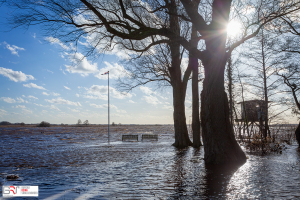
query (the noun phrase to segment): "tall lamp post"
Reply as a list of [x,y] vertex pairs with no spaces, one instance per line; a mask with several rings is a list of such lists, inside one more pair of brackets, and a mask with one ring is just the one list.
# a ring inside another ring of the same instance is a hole
[[109,71],[108,71],[103,74],[100,75],[104,75],[108,74],[108,143],[110,143],[110,137],[109,130],[110,120],[110,116],[109,101]]

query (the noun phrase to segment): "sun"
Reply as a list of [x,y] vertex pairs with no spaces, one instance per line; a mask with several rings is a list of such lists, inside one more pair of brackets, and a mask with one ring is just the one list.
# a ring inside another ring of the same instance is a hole
[[227,26],[227,31],[228,37],[232,38],[236,37],[240,34],[242,33],[242,26],[239,22],[232,20],[232,22],[231,20]]

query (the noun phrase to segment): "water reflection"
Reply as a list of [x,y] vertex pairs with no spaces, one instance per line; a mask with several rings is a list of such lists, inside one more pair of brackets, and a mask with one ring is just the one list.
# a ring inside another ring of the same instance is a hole
[[[70,129],[62,129],[64,132],[49,128],[50,133],[40,134],[33,128],[30,133],[24,131],[20,133],[0,130],[0,150],[5,153],[0,155],[0,185],[40,185],[40,199],[59,197],[67,199],[110,199],[114,198],[129,199],[269,199],[277,198],[281,199],[292,198],[300,198],[299,186],[300,180],[300,150],[297,145],[288,145],[288,149],[281,154],[273,154],[265,156],[257,155],[250,155],[246,163],[242,166],[234,165],[225,165],[219,166],[205,165],[203,160],[204,154],[203,147],[196,149],[191,147],[179,150],[170,145],[173,143],[173,132],[161,128],[162,133],[158,142],[121,142],[120,134],[112,134],[110,147],[106,144],[106,128],[99,140],[99,132],[85,133],[71,133]],[[5,174],[17,174],[22,178],[22,182],[8,182],[5,178]],[[142,132],[141,128],[136,131],[134,127],[130,130],[124,129],[124,133],[137,131]],[[10,140],[13,136],[16,140]]]
[[186,174],[188,170],[188,166],[186,166],[187,154],[189,153],[190,149],[191,148],[188,148],[180,150],[176,149],[175,150],[174,163],[173,167],[175,168],[173,169],[175,173],[174,172],[173,182],[175,183],[174,188],[175,186],[175,191],[174,191],[176,195],[181,196],[186,194],[186,187],[184,179],[185,181]]
[[235,172],[230,181],[227,188],[227,197],[237,199],[253,199],[257,198],[262,199],[274,198],[287,199],[299,198],[300,196],[299,188],[300,178],[300,165],[296,163],[300,161],[300,157],[299,152],[294,146],[290,146],[287,150],[283,152],[283,155],[277,154],[273,154],[265,156],[254,155],[250,155],[248,161]]
[[239,164],[230,164],[232,165],[226,164],[228,165],[205,165],[205,171],[206,173],[204,177],[206,189],[204,195],[208,198],[210,199],[223,198],[226,196],[228,188],[227,187],[233,175],[238,169],[241,165]]

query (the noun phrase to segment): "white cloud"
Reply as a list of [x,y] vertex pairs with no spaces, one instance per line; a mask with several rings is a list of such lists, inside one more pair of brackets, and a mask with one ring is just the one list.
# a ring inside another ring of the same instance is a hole
[[48,92],[43,92],[42,94],[47,96],[51,95],[47,93]]
[[22,103],[28,103],[30,102],[26,101],[23,99],[19,97],[15,100],[15,99],[8,97],[1,97],[0,99],[1,99],[6,102],[9,103],[17,103],[15,102]]
[[25,109],[27,107],[23,105],[18,105],[14,107],[16,108],[20,108]]
[[85,56],[83,54],[79,53],[74,53],[76,54],[67,54],[72,64],[72,66],[70,65],[65,65],[66,69],[69,73],[78,73],[82,75],[83,76],[88,76],[88,74],[98,72],[97,63],[93,63],[89,62]]
[[144,86],[140,86],[139,89],[144,93],[148,95],[155,94],[156,94],[156,93],[152,91],[149,87]]
[[165,100],[169,99],[168,98],[161,95],[156,92],[152,91],[149,87],[144,86],[140,86],[139,89],[144,93],[148,95],[156,95],[156,96],[161,98]]
[[123,66],[116,63],[111,64],[105,61],[104,64],[107,66],[105,67],[100,69],[99,71],[100,72],[95,75],[95,77],[106,80],[108,75],[101,75],[103,74],[108,71],[109,71],[109,78],[112,79],[117,79],[119,77],[124,77],[126,75],[126,71],[124,67]]
[[137,103],[131,100],[127,101],[130,103]]
[[37,85],[33,83],[28,83],[30,84],[23,84],[24,87],[32,88],[43,89],[41,90],[46,90],[44,87],[40,86]]
[[189,100],[185,100],[185,103],[191,104],[193,103]]
[[52,105],[51,104],[50,109],[59,111],[61,110],[54,105]]
[[28,103],[28,101],[26,101],[23,99],[18,97],[17,100],[18,103],[25,103],[23,102]]
[[13,71],[12,69],[8,69],[6,68],[0,67],[0,74],[7,77],[11,80],[15,82],[21,82],[29,80],[35,80],[33,76],[31,75],[27,75],[20,71]]
[[70,50],[70,47],[69,47],[62,42],[57,38],[53,38],[51,35],[50,37],[46,37],[45,40],[46,40],[52,44],[57,44],[62,47],[62,48],[66,50]]
[[34,105],[36,105],[42,107],[48,107],[41,104],[34,103]]
[[22,108],[22,113],[25,114],[32,114],[33,112],[33,111],[27,108]]
[[65,89],[70,90],[71,90],[69,87],[65,86],[64,87]]
[[2,109],[0,109],[0,116],[6,115],[7,113],[8,112]]
[[[107,98],[108,89],[107,86],[92,85],[88,90],[87,88],[87,95],[83,96],[86,98],[97,99],[101,99],[106,100]],[[110,95],[115,98],[119,99],[130,98],[132,97],[132,94],[117,91],[115,88],[111,87],[110,88]]]
[[[117,106],[111,104],[110,107],[110,109],[114,109],[116,112],[121,113],[128,113],[124,110],[121,110],[117,108]],[[90,104],[90,106],[97,108],[102,108],[100,109],[104,108],[107,109],[108,107],[108,105],[106,104],[99,105],[95,104]]]
[[145,94],[149,96],[144,96],[143,99],[148,103],[156,105],[156,104],[160,103],[158,99],[156,99],[158,98],[152,95],[155,95],[165,100],[169,99],[168,98],[160,95],[153,91],[148,87],[144,86],[140,86],[139,89]]
[[173,106],[169,105],[163,105],[163,107],[161,108],[169,110],[173,110]]
[[51,70],[46,69],[46,71],[53,74],[55,72],[49,71]]
[[60,96],[60,94],[58,93],[53,92],[53,96]]
[[1,97],[1,99],[7,103],[16,103],[16,100],[9,97]]
[[128,113],[124,110],[116,109],[118,110],[115,110],[119,113]]
[[90,104],[90,106],[97,108],[106,108],[109,106],[106,104],[100,105],[94,104]]
[[36,33],[34,33],[33,36],[33,38],[36,38]]
[[79,97],[80,95],[76,93],[76,96]]
[[80,112],[80,111],[76,109],[71,109],[71,108],[69,109],[73,112]]
[[154,96],[150,95],[148,96],[144,96],[142,99],[146,101],[147,103],[151,104],[156,105],[160,103],[159,100]]
[[37,99],[38,99],[38,98],[31,95],[29,95],[28,98]]
[[19,56],[18,53],[18,51],[22,50],[26,50],[23,48],[19,47],[15,45],[9,45],[8,43],[4,42],[2,43],[7,46],[6,47],[6,48],[11,51],[12,54]]
[[50,103],[61,104],[63,104],[76,106],[80,106],[82,105],[78,102],[74,102],[67,100],[64,99],[60,97],[58,98],[50,100],[46,99],[44,100]]

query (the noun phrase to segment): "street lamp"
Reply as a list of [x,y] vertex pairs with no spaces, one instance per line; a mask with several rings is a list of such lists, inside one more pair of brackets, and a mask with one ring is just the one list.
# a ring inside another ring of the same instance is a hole
[[108,71],[103,74],[100,75],[104,75],[108,74],[108,143],[110,143],[109,127],[110,121],[110,117],[109,102],[109,71]]

